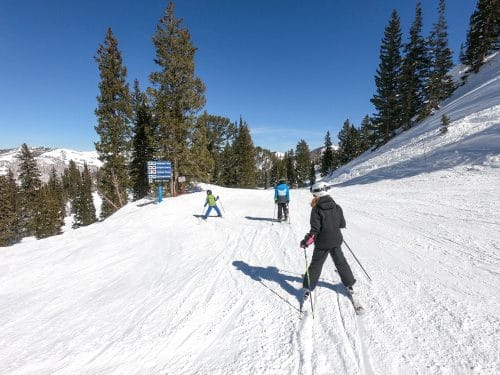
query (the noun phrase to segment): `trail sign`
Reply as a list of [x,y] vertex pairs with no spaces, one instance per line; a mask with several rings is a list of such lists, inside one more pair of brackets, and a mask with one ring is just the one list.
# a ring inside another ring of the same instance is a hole
[[147,161],[147,174],[149,183],[156,181],[170,181],[172,174],[172,167],[170,161]]
[[[164,161],[158,160],[160,161],[147,161],[147,172],[148,182],[151,184],[156,181],[160,182],[165,181],[170,181],[172,174],[172,167],[170,161]],[[158,202],[161,203],[163,195],[163,188],[162,184],[158,184]]]

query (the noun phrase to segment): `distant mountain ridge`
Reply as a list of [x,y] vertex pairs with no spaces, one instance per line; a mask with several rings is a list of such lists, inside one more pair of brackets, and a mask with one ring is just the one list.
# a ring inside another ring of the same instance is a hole
[[[85,162],[93,175],[102,166],[102,162],[98,158],[97,151],[86,151],[82,152],[68,149],[58,148],[36,147],[30,149],[34,156],[41,174],[41,178],[44,182],[48,181],[52,168],[55,167],[56,173],[60,176],[69,164],[70,160],[74,161],[79,169],[83,170]],[[0,150],[0,175],[6,175],[10,168],[13,172],[17,180],[19,167],[19,161],[17,157],[20,155],[20,147],[18,148]]]

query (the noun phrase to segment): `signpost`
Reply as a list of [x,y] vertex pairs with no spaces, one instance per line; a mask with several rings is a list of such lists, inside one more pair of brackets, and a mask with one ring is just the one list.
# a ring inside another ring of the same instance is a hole
[[148,181],[151,185],[154,182],[160,182],[158,189],[158,200],[159,204],[162,200],[163,190],[162,181],[171,181],[172,167],[170,161],[163,161],[157,160],[159,161],[147,161],[147,173]]
[[177,180],[178,180],[178,181],[181,185],[180,190],[182,194],[184,193],[185,189],[185,185],[186,177],[184,176],[179,176]]

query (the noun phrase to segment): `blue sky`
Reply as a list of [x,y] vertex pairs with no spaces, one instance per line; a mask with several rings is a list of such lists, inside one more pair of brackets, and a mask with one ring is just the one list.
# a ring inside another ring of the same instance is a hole
[[[196,72],[206,85],[206,109],[209,113],[224,116],[236,121],[241,116],[249,124],[255,144],[278,152],[294,148],[300,139],[306,140],[311,148],[321,146],[328,129],[336,143],[336,136],[346,117],[358,126],[365,114],[373,114],[370,99],[375,91],[374,76],[379,63],[379,47],[392,10],[396,9],[401,18],[404,41],[414,19],[416,0],[398,0],[178,0],[174,3],[176,16],[184,19],[183,25],[190,30],[193,42],[198,49],[196,56]],[[32,146],[64,147],[82,151],[93,150],[97,140],[95,110],[99,79],[97,66],[93,58],[107,28],[111,27],[119,42],[130,83],[137,77],[143,90],[149,85],[148,74],[158,68],[154,63],[155,53],[151,38],[169,0],[44,0],[0,0],[0,148],[18,147],[23,141]],[[460,44],[464,42],[470,16],[475,9],[476,0],[447,0],[446,18],[448,23],[449,45],[454,50],[456,63]],[[436,21],[438,0],[422,0],[425,37]]]

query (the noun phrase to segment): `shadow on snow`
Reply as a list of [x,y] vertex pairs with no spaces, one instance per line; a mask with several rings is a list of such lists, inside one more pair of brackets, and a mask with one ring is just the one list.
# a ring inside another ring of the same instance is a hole
[[[265,283],[264,282],[265,280],[277,283],[283,290],[296,299],[299,304],[302,298],[301,286],[302,287],[303,276],[293,276],[292,273],[286,273],[273,266],[264,267],[252,266],[242,261],[235,261],[232,263],[235,268],[261,284],[282,300],[298,311],[299,309]],[[317,286],[329,289],[341,295],[348,296],[346,289],[342,283],[335,284],[320,279]],[[294,287],[293,283],[301,284],[299,288]]]

